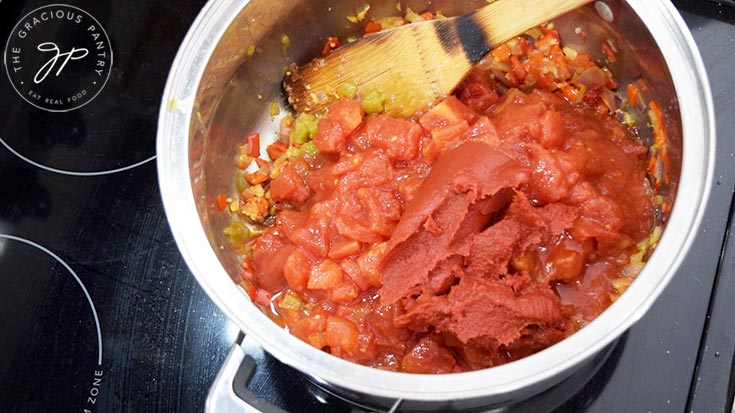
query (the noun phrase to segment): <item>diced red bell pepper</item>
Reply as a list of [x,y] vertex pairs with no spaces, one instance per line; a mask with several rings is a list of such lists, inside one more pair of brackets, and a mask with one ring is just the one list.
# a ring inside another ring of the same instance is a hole
[[247,155],[253,157],[258,157],[260,153],[260,136],[258,132],[254,132],[247,135],[246,139],[246,143],[248,147]]

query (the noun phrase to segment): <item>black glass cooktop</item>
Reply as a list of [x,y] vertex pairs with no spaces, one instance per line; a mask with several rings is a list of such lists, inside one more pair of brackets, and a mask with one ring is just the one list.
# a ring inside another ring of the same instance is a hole
[[[0,412],[76,411],[81,412],[203,412],[206,395],[232,344],[238,339],[238,331],[200,289],[178,252],[162,209],[154,159],[158,107],[169,67],[180,43],[204,1],[65,1],[0,1],[0,43],[4,52],[0,85],[0,371]],[[650,313],[609,349],[605,361],[584,371],[577,382],[515,411],[601,412],[624,411],[648,412],[729,411],[732,397],[731,375],[735,342],[735,322],[727,304],[735,292],[735,249],[726,248],[732,194],[735,187],[735,87],[731,68],[735,66],[735,21],[732,9],[716,2],[676,2],[699,45],[710,77],[717,113],[718,140],[716,177],[707,213],[692,252]],[[255,347],[245,347],[257,363],[250,388],[256,396],[283,410],[294,412],[359,412],[364,410],[333,398]]]

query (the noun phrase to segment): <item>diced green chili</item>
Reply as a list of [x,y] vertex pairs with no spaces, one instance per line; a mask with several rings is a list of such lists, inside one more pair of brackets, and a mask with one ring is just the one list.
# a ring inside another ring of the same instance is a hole
[[295,144],[301,145],[305,143],[316,135],[317,129],[318,119],[315,115],[302,113],[295,119],[292,132],[289,137],[291,146]]
[[364,96],[361,101],[361,104],[366,113],[378,113],[383,112],[384,108],[384,98],[380,92],[376,91],[371,91]]

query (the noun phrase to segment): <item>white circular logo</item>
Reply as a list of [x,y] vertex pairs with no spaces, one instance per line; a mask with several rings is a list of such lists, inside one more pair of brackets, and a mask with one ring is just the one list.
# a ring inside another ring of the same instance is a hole
[[110,41],[102,25],[87,12],[79,8],[64,4],[54,4],[35,9],[26,15],[18,22],[9,35],[4,54],[4,60],[7,74],[13,87],[24,100],[41,109],[53,112],[63,112],[76,109],[88,103],[96,97],[105,86],[111,70],[113,59]]

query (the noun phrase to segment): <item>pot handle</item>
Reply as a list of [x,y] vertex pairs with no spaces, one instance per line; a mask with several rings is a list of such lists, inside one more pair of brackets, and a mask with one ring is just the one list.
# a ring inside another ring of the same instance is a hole
[[241,340],[237,340],[232,346],[224,362],[211,387],[205,403],[205,413],[289,413],[253,393],[247,386],[255,373],[256,363],[254,359],[246,354],[241,344]]
[[[248,336],[241,333],[232,346],[209,391],[205,404],[205,413],[289,413],[252,392],[248,387],[256,371],[257,361],[244,350],[251,347],[261,348],[258,344]],[[393,403],[389,410],[365,410],[365,413],[369,411],[374,412],[396,413],[404,400],[400,398]],[[353,409],[353,413],[363,411]]]

